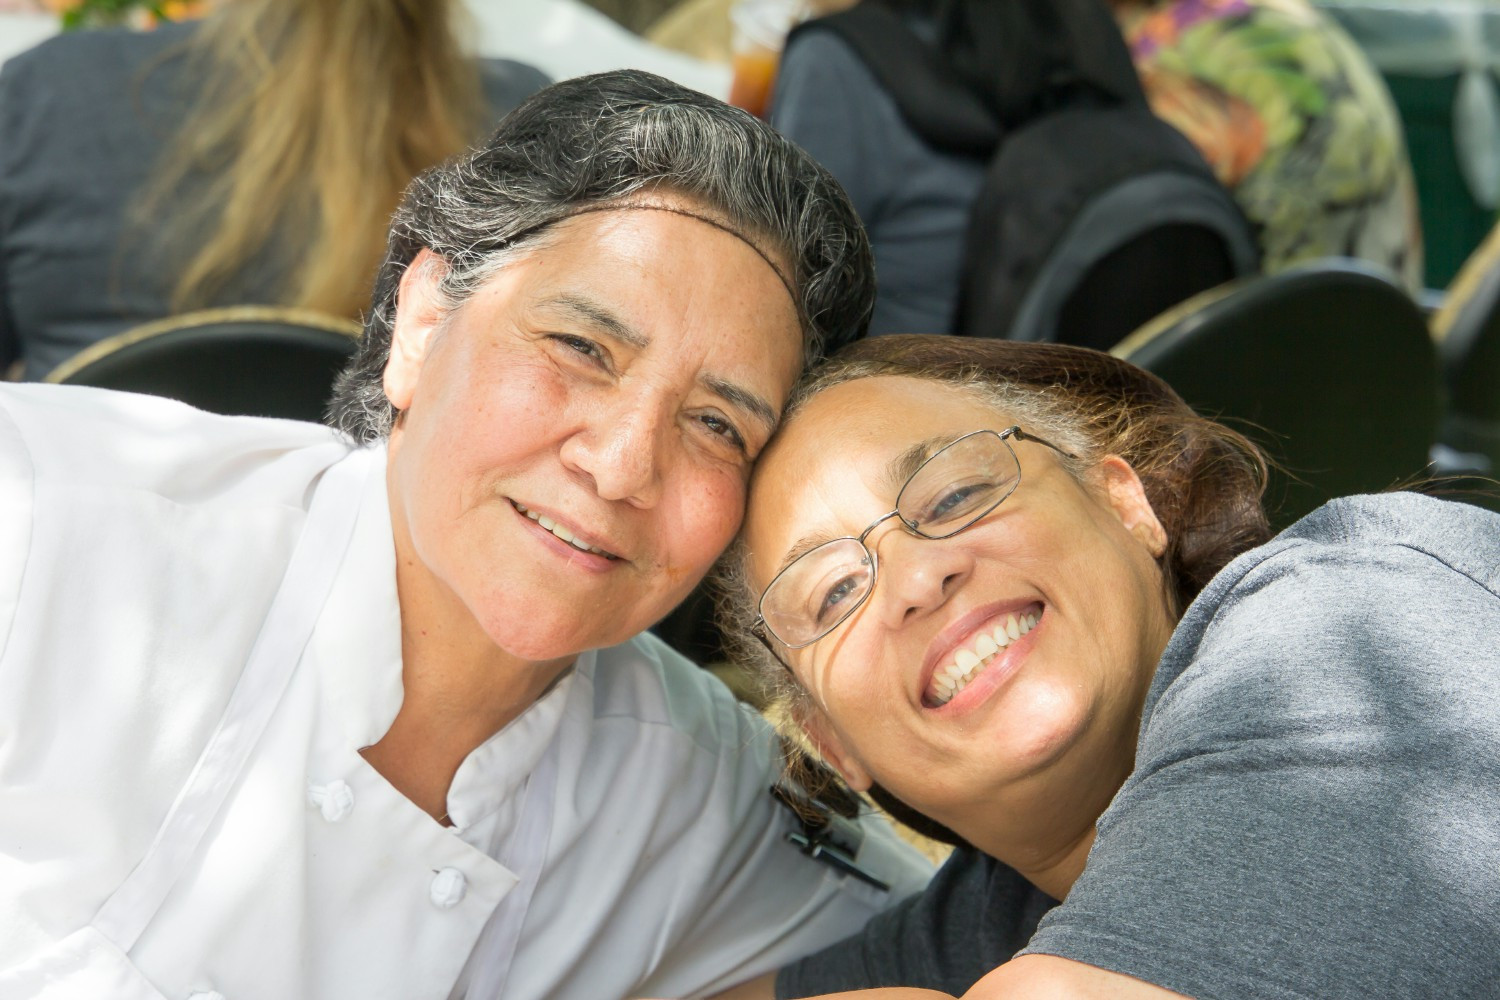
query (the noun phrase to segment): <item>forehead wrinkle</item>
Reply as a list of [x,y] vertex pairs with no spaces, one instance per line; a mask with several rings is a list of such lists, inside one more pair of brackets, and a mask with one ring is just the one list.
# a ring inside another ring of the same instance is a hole
[[559,308],[606,332],[613,337],[639,350],[643,350],[651,344],[649,337],[628,324],[603,305],[585,296],[575,293],[561,293],[544,301],[542,305]]

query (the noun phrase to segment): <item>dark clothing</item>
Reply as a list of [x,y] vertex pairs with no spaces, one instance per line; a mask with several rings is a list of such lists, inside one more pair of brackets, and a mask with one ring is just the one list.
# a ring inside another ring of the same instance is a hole
[[[1084,873],[1019,953],[1049,953],[1126,974],[1202,1000],[1257,998],[1496,997],[1500,978],[1500,619],[1500,518],[1482,509],[1405,494],[1335,500],[1224,569],[1189,608],[1162,657],[1146,699],[1134,770],[1103,815]],[[781,983],[827,991],[880,985],[884,969],[920,971],[926,954],[947,963],[940,977],[910,981],[957,993],[1014,954],[1023,897],[1007,887],[999,862],[961,856],[951,876],[897,912],[927,914],[902,926],[882,918],[865,933],[784,971]],[[963,941],[981,956],[953,956],[949,940]],[[1012,913],[987,914],[976,902],[986,890],[997,894],[983,905]]]
[[[81,348],[140,323],[167,316],[176,276],[170,264],[139,248],[122,247],[126,210],[148,180],[158,154],[169,145],[202,81],[188,77],[184,46],[198,25],[184,22],[145,33],[118,29],[63,34],[7,61],[0,71],[0,369],[17,356],[25,359],[25,378],[38,379]],[[481,60],[483,88],[491,113],[497,118],[548,82],[538,70],[506,60]],[[274,240],[216,299],[216,304],[277,302],[286,264]]]
[[869,334],[950,332],[956,308],[963,248],[961,236],[985,170],[985,159],[933,150],[905,122],[894,100],[846,43],[825,31],[795,35],[783,54],[769,121],[826,167],[845,189],[869,234],[879,287]]
[[923,987],[957,995],[1028,943],[1043,915],[1057,903],[1006,865],[971,847],[958,847],[922,893],[873,918],[862,933],[781,970],[776,983],[777,998],[811,997],[850,989],[889,986]]

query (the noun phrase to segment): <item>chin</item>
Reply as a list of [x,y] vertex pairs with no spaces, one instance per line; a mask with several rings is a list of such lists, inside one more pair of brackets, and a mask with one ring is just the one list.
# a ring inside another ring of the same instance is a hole
[[1002,736],[1004,754],[1025,770],[1039,769],[1047,766],[1063,755],[1078,742],[1090,725],[1091,708],[1075,689],[1047,685],[1030,691],[1025,704],[1007,716],[1011,721],[1006,724]]
[[597,621],[580,620],[570,615],[553,619],[540,617],[535,608],[488,623],[484,630],[493,643],[510,655],[522,660],[539,663],[574,657],[587,650],[608,647],[622,642],[638,633],[641,629],[626,631],[622,629],[611,630],[601,629]]

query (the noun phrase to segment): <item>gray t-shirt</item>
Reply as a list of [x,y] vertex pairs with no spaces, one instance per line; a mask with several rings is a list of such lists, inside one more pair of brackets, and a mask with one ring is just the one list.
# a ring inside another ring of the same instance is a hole
[[[1500,517],[1477,508],[1406,494],[1335,500],[1220,572],[1185,614],[1161,661],[1146,700],[1135,769],[1104,814],[1083,875],[1019,952],[1057,955],[1131,975],[1201,1000],[1251,998],[1500,997]],[[912,957],[952,935],[967,936],[975,891],[1010,869],[973,851],[951,861],[958,869],[930,890],[946,896],[905,907],[930,916],[902,927],[888,918],[866,933],[784,970],[777,991],[783,997],[876,985],[867,957],[888,968],[914,968]],[[909,983],[961,994],[980,975],[1017,953],[1012,937],[989,933],[976,947],[988,951],[947,975]]]
[[[119,29],[65,33],[11,59],[0,70],[0,370],[17,355],[25,360],[25,378],[39,379],[77,351],[132,326],[168,315],[177,275],[171,262],[157,259],[147,246],[126,245],[126,209],[149,179],[158,154],[167,147],[201,83],[183,52],[198,25],[187,21],[144,32]],[[298,238],[293,227],[262,249],[210,304],[279,303],[287,264],[286,241]],[[492,116],[497,119],[548,82],[541,72],[517,62],[480,60],[481,85]]]

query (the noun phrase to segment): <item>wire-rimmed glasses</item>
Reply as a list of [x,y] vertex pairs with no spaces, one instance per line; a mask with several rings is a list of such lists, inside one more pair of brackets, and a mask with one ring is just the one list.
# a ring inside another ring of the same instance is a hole
[[894,509],[871,522],[858,536],[845,536],[822,543],[795,558],[774,577],[762,594],[751,632],[780,659],[771,637],[787,649],[801,649],[828,635],[859,608],[874,589],[878,570],[876,556],[864,543],[874,528],[895,517],[911,534],[933,540],[951,537],[978,522],[1005,501],[1018,486],[1022,471],[1009,439],[1040,443],[1069,458],[1075,457],[1056,445],[1014,426],[1001,431],[981,430],[962,435],[930,456],[910,475],[898,493]]

